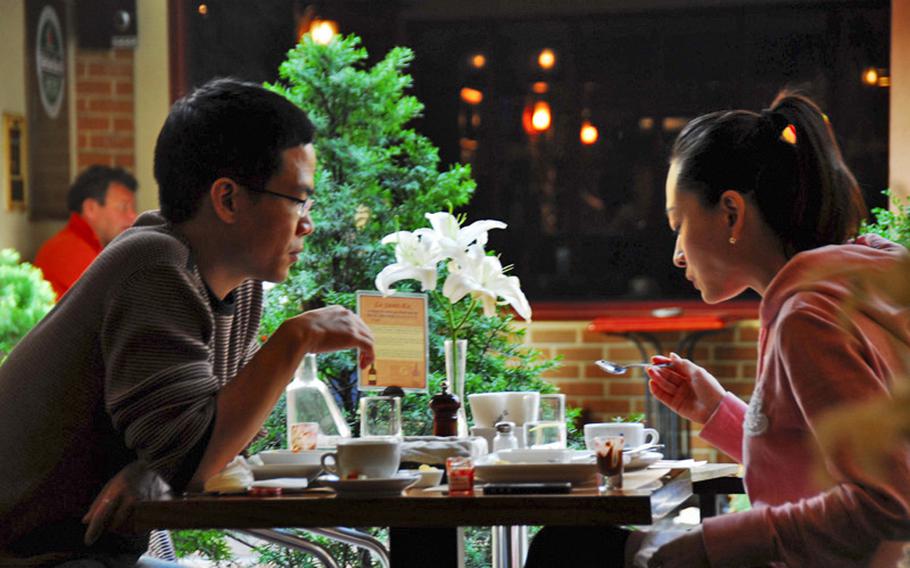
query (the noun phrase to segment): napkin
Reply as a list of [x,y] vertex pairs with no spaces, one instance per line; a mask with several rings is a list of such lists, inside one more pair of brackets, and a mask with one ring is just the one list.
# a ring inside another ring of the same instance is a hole
[[226,494],[231,493],[243,493],[252,485],[254,480],[252,472],[246,460],[241,456],[237,456],[218,473],[207,480],[204,484],[204,491],[206,492]]
[[404,438],[401,449],[401,462],[412,462],[424,464],[433,464],[444,465],[447,457],[478,457],[487,453],[487,445],[485,440],[480,437],[457,438],[453,437],[415,436]]

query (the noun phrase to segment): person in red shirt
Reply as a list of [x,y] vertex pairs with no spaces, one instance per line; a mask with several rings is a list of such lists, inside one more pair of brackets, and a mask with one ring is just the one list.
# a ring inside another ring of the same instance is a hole
[[42,245],[36,256],[34,265],[41,269],[46,280],[50,282],[59,299],[74,283],[106,245],[136,220],[135,195],[138,185],[136,179],[124,169],[92,164],[79,175],[69,190],[67,200],[70,217],[66,226]]

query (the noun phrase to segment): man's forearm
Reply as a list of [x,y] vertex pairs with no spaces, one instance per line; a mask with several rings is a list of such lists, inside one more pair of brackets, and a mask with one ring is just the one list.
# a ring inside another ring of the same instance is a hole
[[217,409],[214,427],[208,445],[189,485],[193,489],[199,489],[206,479],[216,474],[240,452],[244,449],[260,429],[288,383],[306,350],[305,342],[294,326],[282,325],[231,382],[220,391],[217,398]]

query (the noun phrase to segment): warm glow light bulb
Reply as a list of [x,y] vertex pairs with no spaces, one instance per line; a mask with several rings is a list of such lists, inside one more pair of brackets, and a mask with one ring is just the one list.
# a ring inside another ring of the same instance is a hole
[[337,33],[337,24],[328,20],[314,20],[310,30],[314,42],[321,45],[327,45],[332,41]]
[[535,103],[531,120],[531,124],[536,131],[541,132],[547,130],[551,124],[551,115],[549,103],[540,100],[539,102]]
[[482,91],[467,87],[461,89],[460,95],[463,102],[473,105],[480,104],[483,100],[483,95]]
[[546,48],[541,51],[538,57],[538,63],[541,68],[548,70],[552,68],[555,64],[556,58],[554,53],[552,49]]
[[877,85],[879,79],[879,75],[877,69],[873,68],[869,68],[864,71],[863,76],[863,82],[868,85]]
[[200,3],[197,9],[198,13],[202,16],[206,16],[208,12],[208,8],[207,4],[203,3]]
[[584,121],[580,131],[580,139],[583,144],[590,145],[595,144],[599,137],[598,129],[588,121]]
[[486,63],[486,57],[482,54],[479,53],[474,55],[471,59],[471,63],[474,68],[480,69],[484,67]]

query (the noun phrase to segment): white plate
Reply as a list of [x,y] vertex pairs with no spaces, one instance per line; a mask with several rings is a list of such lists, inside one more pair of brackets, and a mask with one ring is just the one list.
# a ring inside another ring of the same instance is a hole
[[413,487],[418,488],[434,487],[439,485],[443,476],[444,470],[440,468],[435,468],[428,470],[404,470],[398,473],[400,474],[413,475],[419,475],[419,478]]
[[663,459],[663,454],[659,452],[646,452],[648,451],[628,456],[631,460],[623,464],[626,470],[636,470],[645,468]]
[[256,465],[250,464],[250,469],[253,473],[254,479],[259,480],[278,478],[305,478],[310,481],[316,478],[322,471],[322,465],[292,464],[284,464]]
[[569,482],[575,485],[583,485],[595,481],[597,471],[595,461],[589,457],[591,452],[565,451],[565,455],[570,461],[555,463],[547,462],[553,459],[554,455],[525,456],[529,459],[533,459],[536,463],[509,462],[498,459],[497,455],[493,454],[475,463],[475,475],[480,481],[498,483],[543,482]]
[[254,481],[251,487],[256,488],[280,488],[284,492],[299,492],[305,490],[309,484],[307,478],[277,478],[273,479]]
[[318,478],[320,484],[333,490],[341,497],[373,497],[400,496],[403,490],[417,482],[420,476],[415,474],[406,474],[400,473],[390,478],[356,479],[344,480],[332,475],[323,476]]
[[261,461],[262,464],[269,465],[317,465],[321,463],[321,458],[323,454],[334,451],[333,449],[321,448],[321,449],[293,452],[287,449],[271,450],[265,450],[251,457],[250,461],[254,463]]

